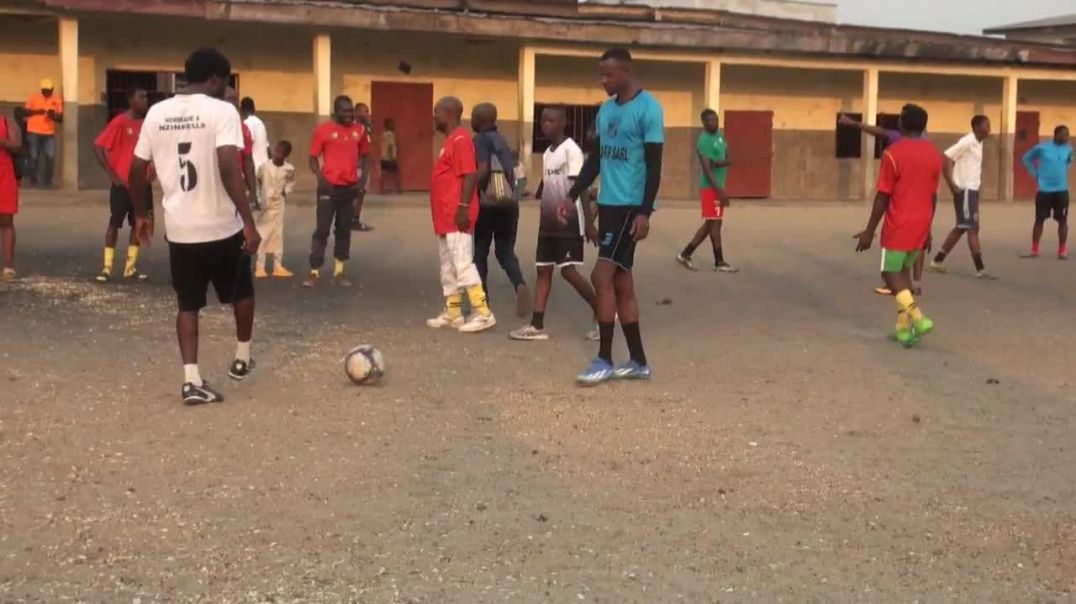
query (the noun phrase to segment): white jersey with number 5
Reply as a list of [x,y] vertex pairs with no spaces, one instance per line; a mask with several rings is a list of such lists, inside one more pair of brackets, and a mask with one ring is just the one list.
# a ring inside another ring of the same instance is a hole
[[164,217],[167,241],[178,243],[198,243],[222,240],[232,236],[244,227],[220,177],[217,149],[226,146],[242,148],[243,140],[240,116],[232,105],[202,94],[175,96],[154,105],[147,113],[135,151],[137,157],[153,163],[163,190]]

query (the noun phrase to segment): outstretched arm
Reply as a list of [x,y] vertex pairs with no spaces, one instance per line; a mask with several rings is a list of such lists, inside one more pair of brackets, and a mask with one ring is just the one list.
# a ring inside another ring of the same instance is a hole
[[885,140],[890,139],[890,131],[880,127],[871,125],[857,121],[845,115],[841,115],[838,121],[842,125],[853,127],[869,135]]

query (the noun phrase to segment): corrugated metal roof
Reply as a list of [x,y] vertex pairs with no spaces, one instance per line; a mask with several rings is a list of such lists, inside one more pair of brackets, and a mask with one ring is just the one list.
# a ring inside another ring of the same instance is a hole
[[1016,30],[1036,29],[1058,27],[1072,26],[1076,25],[1076,13],[1073,14],[1058,16],[1050,18],[1017,23],[985,29],[983,33],[1003,33]]

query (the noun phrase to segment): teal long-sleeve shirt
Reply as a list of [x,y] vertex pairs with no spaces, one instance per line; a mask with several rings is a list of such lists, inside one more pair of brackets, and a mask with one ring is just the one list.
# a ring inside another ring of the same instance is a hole
[[1068,176],[1069,168],[1073,161],[1073,148],[1070,144],[1060,145],[1051,140],[1040,144],[1031,149],[1023,158],[1023,163],[1030,174],[1037,179],[1039,192],[1050,193],[1069,191]]

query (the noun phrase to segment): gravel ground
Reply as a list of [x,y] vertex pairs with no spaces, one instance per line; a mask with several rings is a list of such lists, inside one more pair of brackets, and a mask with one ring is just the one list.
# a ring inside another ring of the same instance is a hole
[[[867,217],[864,205],[735,205],[729,213],[726,256],[744,270],[738,275],[683,271],[672,258],[697,224],[696,211],[680,205],[660,212],[637,260],[643,331],[656,378],[652,382],[577,389],[572,378],[595,352],[581,337],[590,321],[568,284],[557,281],[546,323],[554,339],[540,343],[509,342],[513,301],[503,274],[494,275],[493,305],[501,322],[493,333],[471,336],[427,331],[423,321],[439,309],[436,249],[427,212],[415,203],[374,201],[367,217],[377,230],[355,236],[354,288],[302,290],[296,280],[259,284],[255,376],[238,386],[225,382],[234,343],[229,312],[214,306],[202,315],[202,370],[229,398],[221,405],[185,409],[177,400],[180,377],[164,241],[145,253],[149,283],[94,285],[105,213],[100,193],[57,204],[30,193],[18,218],[22,281],[0,286],[0,601],[89,602],[942,602],[1063,602],[1076,591],[1076,402],[1071,352],[1076,266],[1049,258],[1022,262],[1031,212],[1029,206],[984,206],[984,255],[1000,281],[975,281],[964,247],[952,255],[950,276],[929,275],[921,304],[939,327],[918,350],[904,351],[884,338],[894,316],[892,301],[875,295],[877,252],[856,256],[851,236]],[[387,379],[373,388],[350,385],[342,370],[342,354],[362,342],[379,346],[387,357]],[[294,270],[303,266],[313,210],[296,204],[287,218],[289,262]],[[520,228],[523,263],[532,261],[537,214],[528,204]],[[952,218],[943,210],[934,235],[939,241]]]

